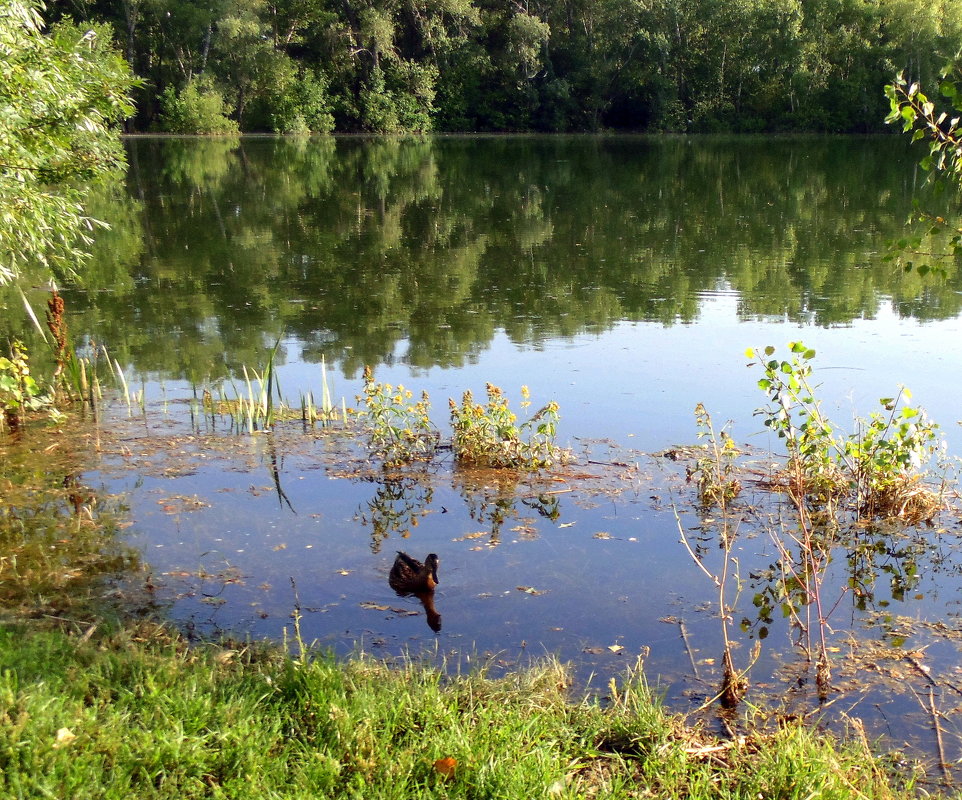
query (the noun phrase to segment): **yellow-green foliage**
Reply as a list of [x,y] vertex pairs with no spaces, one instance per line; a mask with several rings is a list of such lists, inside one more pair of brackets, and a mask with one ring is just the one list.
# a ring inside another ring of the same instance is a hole
[[[475,403],[471,391],[465,391],[460,406],[449,399],[454,453],[460,462],[474,466],[536,469],[549,466],[561,458],[562,453],[555,443],[559,405],[552,400],[524,423],[518,424],[516,415],[510,410],[507,398],[499,387],[487,383],[487,401],[485,405]],[[522,408],[527,408],[530,404],[528,388],[522,386]]]
[[373,370],[368,365],[365,369],[363,396],[357,399],[364,402],[370,451],[389,465],[397,465],[413,461],[430,459],[435,451],[438,438],[430,419],[430,399],[425,391],[419,401],[413,402],[413,393],[402,385],[395,386],[374,381]]

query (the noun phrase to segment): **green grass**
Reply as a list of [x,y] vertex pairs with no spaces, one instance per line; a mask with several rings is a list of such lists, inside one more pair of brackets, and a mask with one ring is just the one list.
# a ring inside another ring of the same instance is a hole
[[[657,706],[642,679],[629,678],[604,707],[590,701],[572,702],[565,670],[551,661],[495,681],[479,675],[451,678],[410,663],[392,667],[366,657],[338,663],[324,656],[300,660],[268,646],[188,648],[161,629],[144,627],[92,636],[18,627],[0,628],[0,797],[115,798],[506,798],[581,797],[884,798],[909,796],[907,788],[897,789],[862,741],[840,744],[796,724],[726,744],[689,729]],[[443,775],[434,765],[442,757],[456,760],[452,776]]]

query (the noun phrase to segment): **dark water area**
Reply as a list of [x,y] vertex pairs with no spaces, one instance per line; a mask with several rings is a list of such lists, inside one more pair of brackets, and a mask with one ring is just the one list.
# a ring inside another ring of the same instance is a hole
[[[906,385],[943,431],[949,462],[960,454],[958,391],[962,372],[960,264],[932,257],[936,272],[904,271],[885,257],[920,197],[934,204],[906,144],[898,138],[813,138],[453,137],[432,139],[130,139],[126,190],[93,194],[93,212],[113,226],[98,239],[85,286],[64,286],[73,333],[84,336],[88,353],[104,345],[146,408],[115,402],[103,424],[113,430],[100,469],[84,477],[130,505],[125,541],[139,550],[164,612],[193,634],[283,638],[298,607],[303,638],[337,650],[423,655],[455,669],[488,663],[498,670],[556,653],[597,690],[643,655],[647,674],[676,709],[697,708],[719,689],[722,649],[717,590],[680,543],[679,524],[708,568],[720,570],[719,515],[700,507],[684,466],[663,451],[698,442],[693,408],[703,402],[719,428],[725,423],[759,475],[767,474],[780,444],[753,413],[766,402],[744,350],[802,340],[817,351],[815,373],[825,411],[845,426]],[[835,553],[825,579],[834,683],[826,718],[857,717],[892,744],[932,753],[930,689],[935,684],[945,727],[960,699],[958,517],[948,512],[926,529],[868,529]],[[323,362],[336,404],[355,405],[365,364],[379,380],[428,392],[441,436],[448,437],[447,400],[496,383],[519,409],[521,385],[530,387],[533,409],[555,399],[562,409],[557,442],[573,451],[575,464],[534,477],[459,469],[449,456],[387,477],[359,451],[359,439],[283,421],[271,433],[242,434],[198,411],[200,393],[244,390],[243,367],[262,371],[276,341],[279,392],[293,406],[310,390],[319,397]],[[799,628],[777,610],[768,620],[757,602],[776,575],[779,554],[770,534],[787,512],[762,484],[747,481],[736,512],[738,534],[729,593],[736,664],[747,667],[760,641],[749,700],[795,711],[818,710],[813,671],[797,646]],[[386,579],[398,549],[441,557],[437,634],[418,598],[396,596]],[[921,249],[935,252],[940,242],[928,236]],[[947,756],[960,755],[955,730]]]

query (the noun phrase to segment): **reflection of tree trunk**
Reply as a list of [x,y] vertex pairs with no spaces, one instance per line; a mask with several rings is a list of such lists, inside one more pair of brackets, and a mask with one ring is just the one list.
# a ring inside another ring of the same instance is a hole
[[151,230],[151,214],[147,213],[147,202],[139,162],[139,150],[137,140],[132,140],[126,149],[129,163],[128,175],[132,177],[136,188],[136,194],[143,212],[139,216],[144,229],[144,239],[147,251],[151,258],[155,256],[154,242]]

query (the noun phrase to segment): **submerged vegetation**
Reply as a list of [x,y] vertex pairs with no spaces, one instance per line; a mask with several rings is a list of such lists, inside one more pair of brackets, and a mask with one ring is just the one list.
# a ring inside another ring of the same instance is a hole
[[[120,531],[129,524],[122,499],[108,496],[87,484],[84,475],[96,459],[97,431],[67,414],[60,417],[57,426],[24,425],[13,434],[0,437],[0,621],[13,625],[25,619],[67,617],[97,617],[106,613],[117,584],[140,569],[140,553],[121,539]],[[108,616],[130,611],[145,599],[145,592],[132,603],[120,603]]]

